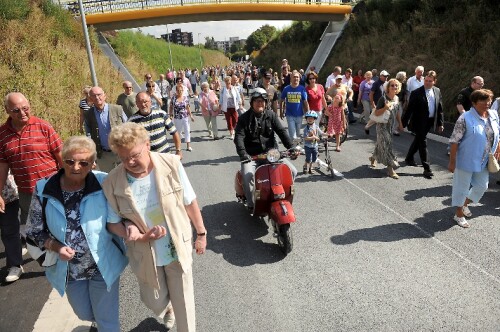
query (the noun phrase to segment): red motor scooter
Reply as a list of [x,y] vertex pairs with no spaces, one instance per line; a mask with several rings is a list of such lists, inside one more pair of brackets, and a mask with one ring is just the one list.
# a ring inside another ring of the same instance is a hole
[[[263,219],[267,216],[274,230],[280,248],[285,255],[291,252],[293,245],[290,223],[295,222],[296,220],[292,204],[293,201],[294,189],[292,173],[289,167],[279,160],[290,155],[288,151],[280,152],[276,149],[272,149],[266,154],[257,155],[251,158],[258,163],[254,177],[254,202],[253,216]],[[241,170],[238,170],[235,179],[235,186],[236,196],[239,202],[245,203],[246,199],[243,187],[243,182]]]

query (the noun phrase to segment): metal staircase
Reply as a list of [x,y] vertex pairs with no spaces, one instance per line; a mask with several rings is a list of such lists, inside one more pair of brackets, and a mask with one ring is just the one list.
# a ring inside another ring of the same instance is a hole
[[316,69],[316,72],[319,72],[324,64],[335,44],[342,32],[348,20],[348,16],[342,21],[330,21],[323,34],[320,39],[321,41],[318,47],[307,68],[308,71],[313,65]]

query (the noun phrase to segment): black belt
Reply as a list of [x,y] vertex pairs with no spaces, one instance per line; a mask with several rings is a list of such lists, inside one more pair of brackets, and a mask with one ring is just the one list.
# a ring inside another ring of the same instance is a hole
[[102,151],[107,152],[112,152],[112,150],[104,148],[101,148]]

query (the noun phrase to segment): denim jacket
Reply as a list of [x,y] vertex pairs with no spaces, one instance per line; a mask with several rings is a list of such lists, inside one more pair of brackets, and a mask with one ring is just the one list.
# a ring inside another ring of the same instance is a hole
[[[106,230],[107,212],[107,203],[101,185],[108,174],[95,171],[89,173],[85,180],[85,191],[80,205],[81,221],[81,226],[87,240],[90,251],[107,286],[108,290],[120,275],[128,263],[127,257],[123,254],[125,248],[121,240]],[[54,238],[65,245],[66,227],[67,223],[64,206],[62,202],[62,194],[60,184],[60,178],[64,172],[61,170],[50,178],[39,180],[36,185],[36,192],[41,202],[46,196],[47,200],[45,212],[48,229]],[[56,264],[45,269],[46,276],[54,288],[63,296],[66,287],[68,268],[68,262],[58,259]]]
[[[466,127],[465,132],[458,146],[457,158],[456,163],[456,167],[467,172],[482,172],[487,166],[488,161],[487,146],[487,139],[485,129],[485,124],[475,109],[473,107],[463,115]],[[488,120],[490,123],[494,133],[494,138],[493,145],[489,151],[496,151],[499,140],[499,119],[496,112],[489,110],[489,115]]]

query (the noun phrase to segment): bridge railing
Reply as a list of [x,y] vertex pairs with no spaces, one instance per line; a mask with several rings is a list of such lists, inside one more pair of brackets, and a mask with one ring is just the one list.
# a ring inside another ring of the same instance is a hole
[[[189,5],[226,4],[233,3],[254,4],[258,3],[281,4],[300,4],[323,5],[329,5],[350,4],[354,1],[348,0],[84,0],[82,2],[86,14],[93,14],[119,12],[131,10],[137,10],[164,7],[171,7]],[[52,0],[76,15],[80,15],[79,5],[78,1]]]

